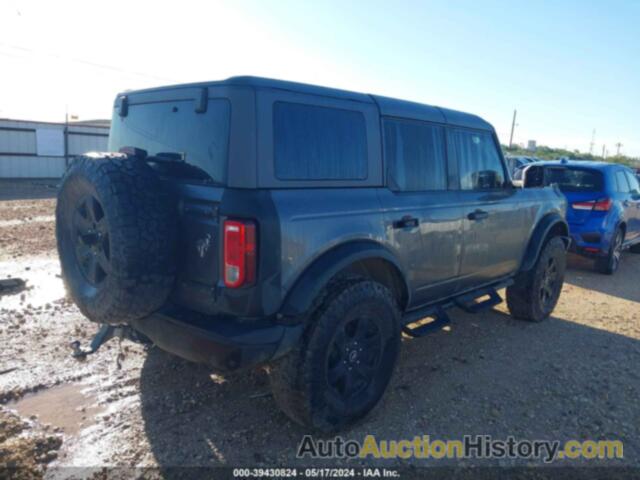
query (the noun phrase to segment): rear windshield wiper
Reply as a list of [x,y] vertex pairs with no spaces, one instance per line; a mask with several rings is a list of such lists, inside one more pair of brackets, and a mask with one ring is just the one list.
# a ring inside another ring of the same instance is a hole
[[179,152],[159,152],[154,155],[146,158],[150,161],[175,162],[186,163],[186,154]]
[[186,161],[186,154],[179,152],[159,152],[154,155],[149,155],[146,150],[135,147],[126,146],[119,149],[120,153],[124,153],[135,157],[151,164],[159,173],[171,176],[175,178],[179,178],[195,180],[204,184],[215,186],[224,186],[224,183],[214,179],[205,171],[201,168]]
[[126,146],[119,149],[119,152],[132,156],[142,160],[150,161],[173,162],[185,162],[186,160],[184,152],[159,152],[154,155],[149,155],[147,151],[138,147]]

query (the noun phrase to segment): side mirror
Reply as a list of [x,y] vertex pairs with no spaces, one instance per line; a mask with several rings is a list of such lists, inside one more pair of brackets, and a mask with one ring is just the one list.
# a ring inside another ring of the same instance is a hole
[[522,184],[524,188],[539,188],[544,187],[544,169],[540,166],[532,165],[524,169]]

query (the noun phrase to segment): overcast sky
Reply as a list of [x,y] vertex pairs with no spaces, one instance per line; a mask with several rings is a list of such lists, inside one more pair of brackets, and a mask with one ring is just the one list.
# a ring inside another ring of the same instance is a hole
[[0,117],[64,121],[65,109],[83,119],[110,118],[113,99],[118,91],[165,84],[220,79],[235,75],[261,75],[391,96],[477,113],[495,125],[502,142],[507,144],[514,107],[519,111],[514,140],[520,144],[534,138],[540,144],[588,151],[592,133],[596,129],[596,154],[605,143],[611,155],[620,141],[622,154],[640,155],[640,1],[467,1],[264,1],[237,0],[231,1],[56,1],[2,0],[0,7]]

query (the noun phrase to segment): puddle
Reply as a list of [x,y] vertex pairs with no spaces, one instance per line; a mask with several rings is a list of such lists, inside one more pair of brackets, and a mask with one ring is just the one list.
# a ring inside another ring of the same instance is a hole
[[4,220],[0,220],[0,228],[5,227],[15,226],[22,225],[30,223],[34,223],[51,222],[55,221],[55,216],[50,215],[48,216],[34,216],[29,218],[21,219]]
[[43,390],[28,395],[17,401],[6,405],[15,410],[23,417],[37,416],[40,423],[47,424],[60,428],[68,435],[76,434],[84,428],[93,424],[95,416],[104,411],[97,403],[94,397],[84,394],[82,386],[77,384],[66,384]]

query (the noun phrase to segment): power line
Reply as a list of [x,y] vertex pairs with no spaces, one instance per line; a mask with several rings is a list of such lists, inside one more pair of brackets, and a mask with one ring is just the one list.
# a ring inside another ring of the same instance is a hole
[[126,69],[121,67],[94,62],[83,59],[64,56],[56,53],[24,47],[22,46],[9,44],[2,42],[0,46],[37,55],[42,55],[64,60],[97,68],[105,69],[131,75],[149,78],[164,81],[173,82],[177,82],[178,80],[172,78],[164,77]]

